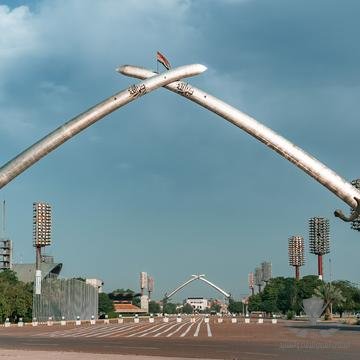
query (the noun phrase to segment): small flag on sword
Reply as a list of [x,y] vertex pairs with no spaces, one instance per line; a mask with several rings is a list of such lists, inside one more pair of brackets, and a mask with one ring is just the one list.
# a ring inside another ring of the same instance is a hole
[[157,52],[157,61],[160,62],[168,71],[171,67],[171,66],[169,62],[165,56],[158,51]]

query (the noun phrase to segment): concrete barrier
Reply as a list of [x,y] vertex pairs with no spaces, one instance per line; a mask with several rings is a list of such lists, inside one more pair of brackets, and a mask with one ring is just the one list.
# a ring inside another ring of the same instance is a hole
[[53,326],[53,322],[52,317],[49,317],[47,322],[47,326]]
[[36,318],[33,318],[32,323],[32,325],[33,327],[38,326],[38,322]]
[[245,324],[250,324],[250,318],[245,318]]
[[169,318],[168,317],[164,317],[163,320],[163,322],[168,323],[169,322]]
[[231,321],[231,323],[237,323],[237,318],[232,318]]
[[223,318],[218,318],[217,321],[219,323],[223,323]]
[[277,319],[275,318],[272,319],[272,324],[277,324]]
[[19,318],[19,321],[17,325],[19,327],[23,327],[24,325],[23,319],[21,318]]
[[195,323],[196,321],[195,317],[191,317],[190,320],[191,323]]
[[258,320],[258,324],[263,324],[263,318],[259,318]]
[[209,323],[209,318],[207,316],[204,320],[205,323]]
[[177,324],[178,323],[181,323],[182,322],[182,318],[178,316],[176,319]]
[[154,323],[154,318],[152,317],[149,318],[149,323]]

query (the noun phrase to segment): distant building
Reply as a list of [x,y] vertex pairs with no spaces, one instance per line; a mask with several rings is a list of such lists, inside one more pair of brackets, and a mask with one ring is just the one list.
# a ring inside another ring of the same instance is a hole
[[12,269],[12,241],[8,239],[0,239],[0,270]]
[[98,293],[102,293],[103,292],[103,288],[104,282],[102,280],[93,278],[94,279],[86,279],[86,283],[91,285],[97,288],[98,289]]
[[186,299],[186,303],[190,304],[194,309],[195,310],[203,311],[209,307],[208,300],[203,298],[204,297],[195,297],[191,298],[188,298]]
[[129,313],[136,314],[142,313],[146,313],[148,312],[144,309],[142,309],[133,304],[129,301],[118,301],[116,299],[113,303],[115,312],[119,314],[125,314]]

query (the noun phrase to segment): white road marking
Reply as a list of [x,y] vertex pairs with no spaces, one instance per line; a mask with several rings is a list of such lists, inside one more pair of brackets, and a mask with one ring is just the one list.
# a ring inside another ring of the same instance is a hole
[[116,328],[110,329],[108,331],[98,334],[93,335],[100,338],[102,337],[113,336],[111,335],[115,334],[128,331],[134,329],[134,328],[139,329],[137,328],[141,328],[144,326],[139,326],[139,324],[137,324],[131,323],[133,324],[128,324],[128,325]]
[[158,330],[158,329],[162,328],[168,324],[164,325],[163,325],[159,327],[159,325],[152,326],[146,329],[139,332],[136,332],[132,334],[126,336],[129,337],[130,337],[138,335],[143,333],[149,330],[149,328],[154,329],[155,329],[154,331]]
[[190,323],[189,327],[186,329],[186,331],[181,334],[180,337],[182,337],[186,336],[186,335],[190,330],[195,323]]
[[151,334],[158,331],[159,330],[165,327],[169,326],[169,324],[164,324],[164,325],[156,329],[151,330],[145,333],[140,335],[139,337],[143,337],[149,334]]
[[201,319],[201,320],[197,326],[196,330],[193,336],[196,337],[198,336],[200,329],[201,324],[203,321],[203,319]]
[[120,329],[109,334],[103,336],[99,336],[99,337],[103,337],[107,336],[112,337],[118,337],[123,336],[127,334],[129,334],[134,331],[137,331],[141,329],[147,328],[149,324],[144,324],[144,323],[140,325],[138,324],[131,324],[134,326],[131,326],[125,329]]
[[160,336],[160,335],[165,333],[172,329],[173,328],[179,324],[177,323],[167,328],[163,331],[161,331],[161,332],[154,335],[153,336],[155,337]]
[[166,337],[170,337],[174,334],[178,332],[181,328],[185,326],[187,323],[184,323],[180,326],[174,331],[166,335]]
[[208,337],[212,337],[212,333],[210,328],[210,324],[208,323],[206,323],[207,327],[207,331]]
[[97,327],[91,327],[93,328],[88,327],[81,330],[79,330],[75,332],[74,331],[70,332],[70,331],[62,335],[64,337],[81,336],[85,336],[90,334],[99,333],[105,332],[109,330],[109,329],[114,329],[108,325],[103,325],[105,326]]

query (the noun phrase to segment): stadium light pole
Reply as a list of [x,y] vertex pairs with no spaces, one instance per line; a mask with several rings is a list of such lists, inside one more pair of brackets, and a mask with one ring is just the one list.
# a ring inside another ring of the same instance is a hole
[[304,247],[304,240],[302,236],[291,236],[288,240],[289,265],[294,267],[295,269],[295,276],[296,280],[300,280],[300,267],[304,265],[305,264]]
[[309,220],[309,235],[310,253],[314,254],[318,256],[318,273],[319,279],[323,280],[323,255],[328,254],[330,251],[329,228],[329,220],[325,218],[321,217],[314,217]]
[[34,202],[33,205],[33,245],[36,250],[36,260],[35,283],[35,294],[39,295],[41,292],[41,248],[51,245],[51,211],[52,213],[50,204],[42,202]]

